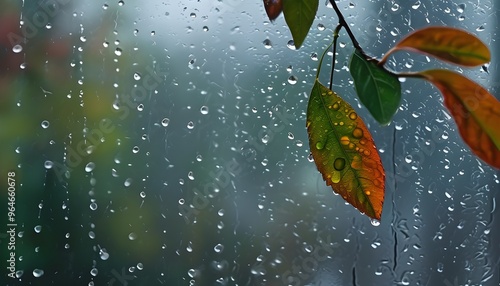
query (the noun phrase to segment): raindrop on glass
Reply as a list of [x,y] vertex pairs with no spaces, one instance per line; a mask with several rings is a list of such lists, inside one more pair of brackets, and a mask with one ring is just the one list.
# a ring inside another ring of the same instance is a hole
[[191,130],[194,128],[194,123],[191,121],[189,121],[187,125],[187,128]]
[[42,229],[42,226],[40,225],[38,225],[34,227],[34,231],[37,233],[40,233]]
[[291,75],[288,79],[288,81],[291,85],[295,85],[297,82],[297,78],[295,76]]
[[116,54],[114,55],[121,56],[122,54],[122,50],[120,48],[116,48],[114,53]]
[[49,127],[50,124],[49,121],[45,120],[44,119],[41,123],[41,127],[45,129]]
[[209,110],[207,106],[202,106],[200,109],[201,114],[205,115],[208,114]]
[[98,269],[96,268],[92,268],[90,272],[91,275],[95,277],[95,275],[96,277],[98,273]]
[[89,207],[91,207],[89,208],[93,211],[95,211],[98,207],[97,203],[93,202],[92,202]]
[[103,260],[107,260],[109,258],[109,254],[107,253],[105,249],[101,249],[99,255],[100,253],[100,258]]
[[18,45],[13,46],[12,51],[15,53],[20,53],[23,49],[21,45],[17,44]]
[[270,49],[272,48],[272,44],[271,40],[267,39],[266,38],[263,42],[264,46],[266,49]]
[[47,160],[46,162],[45,160],[44,167],[47,169],[51,169],[53,166],[53,162],[49,160]]
[[85,167],[85,171],[87,172],[91,172],[93,171],[95,167],[95,163],[93,162],[89,162]]
[[217,253],[221,253],[224,249],[224,246],[222,244],[218,244],[214,247],[214,251]]
[[167,127],[169,124],[170,119],[168,118],[163,118],[161,122],[161,123],[163,127]]
[[137,239],[137,234],[133,232],[131,232],[128,236],[129,240],[133,241],[133,240]]
[[33,272],[33,276],[37,278],[38,278],[44,275],[44,271],[41,269],[34,269]]

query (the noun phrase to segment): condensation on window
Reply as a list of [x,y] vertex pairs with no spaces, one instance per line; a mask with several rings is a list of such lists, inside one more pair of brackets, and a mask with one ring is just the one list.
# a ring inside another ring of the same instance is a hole
[[[0,14],[1,48],[0,85],[1,188],[16,191],[2,192],[3,216],[0,237],[4,285],[248,285],[500,285],[500,251],[496,197],[500,184],[497,171],[476,158],[462,141],[437,89],[412,78],[403,81],[403,102],[390,126],[379,126],[357,99],[347,65],[354,47],[343,30],[340,35],[333,89],[354,106],[370,128],[387,173],[385,201],[381,223],[372,222],[326,186],[310,155],[305,119],[307,103],[321,53],[329,44],[338,19],[328,1],[321,1],[316,18],[302,48],[296,50],[282,15],[272,22],[266,17],[262,1],[225,0],[201,1],[94,1],[49,0],[4,2]],[[499,3],[493,0],[481,1],[422,0],[360,1],[336,1],[366,53],[379,58],[404,35],[424,26],[453,26],[474,33],[491,48],[492,63],[473,69],[456,69],[479,82],[498,98]],[[438,67],[453,67],[425,56],[398,51],[387,63],[395,71],[412,71]],[[323,65],[328,71],[333,56],[329,52]],[[319,80],[327,84],[330,75],[322,73]]]

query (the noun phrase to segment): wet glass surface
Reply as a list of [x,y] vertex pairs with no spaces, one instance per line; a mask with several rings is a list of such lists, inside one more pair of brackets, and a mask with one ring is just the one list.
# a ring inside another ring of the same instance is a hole
[[[218,0],[209,1],[87,2],[58,0],[37,2],[4,1],[0,14],[1,44],[0,89],[1,189],[7,189],[9,178],[15,178],[15,221],[8,221],[8,193],[2,191],[3,219],[0,237],[2,267],[11,267],[9,241],[15,244],[14,266],[0,280],[11,285],[217,285],[499,285],[500,251],[496,197],[500,189],[499,172],[473,156],[460,137],[453,120],[443,106],[440,93],[430,85],[410,78],[403,83],[403,103],[390,126],[380,126],[358,102],[347,67],[353,47],[344,31],[340,35],[334,89],[350,102],[371,129],[387,173],[387,189],[381,224],[374,223],[326,187],[310,156],[305,120],[307,103],[320,55],[330,42],[337,19],[332,7],[321,1],[317,17],[303,46],[296,51],[282,15],[270,23],[260,1]],[[499,5],[496,1],[415,1],[337,2],[365,51],[378,58],[407,33],[428,25],[454,26],[474,33],[490,47],[493,56],[490,65],[461,71],[481,84],[499,99],[498,47]],[[387,64],[392,70],[405,71],[450,66],[422,56],[399,51]],[[320,79],[326,83],[329,77],[325,72]]]

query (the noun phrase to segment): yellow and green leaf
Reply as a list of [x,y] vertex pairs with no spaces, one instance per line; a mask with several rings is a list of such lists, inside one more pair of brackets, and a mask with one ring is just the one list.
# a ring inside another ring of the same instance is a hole
[[444,103],[451,113],[458,127],[461,136],[465,142],[477,156],[493,167],[500,168],[500,102],[485,89],[476,83],[458,73],[447,70],[436,69],[417,73],[432,83],[440,90],[444,98]]
[[390,54],[398,50],[408,50],[422,53],[433,56],[441,60],[459,65],[468,66],[478,66],[489,62],[491,58],[490,52],[487,46],[479,39],[475,36],[463,30],[449,27],[429,27],[415,31],[403,39],[385,55],[380,64],[384,63]]
[[311,152],[316,165],[327,185],[329,185],[349,203],[365,214],[372,218],[380,220],[382,211],[385,187],[385,172],[371,134],[362,120],[351,106],[335,93],[323,85],[316,79],[310,95],[307,111],[307,127]]

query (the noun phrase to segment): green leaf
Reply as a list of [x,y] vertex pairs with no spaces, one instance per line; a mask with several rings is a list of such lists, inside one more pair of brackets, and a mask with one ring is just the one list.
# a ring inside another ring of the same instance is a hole
[[428,27],[416,31],[410,34],[403,39],[385,55],[381,62],[383,64],[389,55],[398,50],[407,50],[414,51],[430,55],[442,60],[455,64],[472,67],[484,64],[491,60],[490,52],[487,46],[477,37],[463,30],[449,27]]
[[309,31],[315,17],[319,4],[319,0],[283,0],[283,13],[287,24],[291,32],[294,42],[294,44],[297,49],[300,48]]
[[445,105],[449,110],[455,121],[462,137],[465,142],[477,156],[493,167],[500,169],[500,102],[485,89],[469,79],[458,73],[446,70],[436,69],[418,73],[437,87],[443,95]]
[[316,79],[310,95],[307,111],[307,127],[311,152],[316,165],[327,185],[331,186],[334,191],[339,194],[348,202],[362,212],[372,218],[380,220],[381,216],[385,189],[385,173],[377,150],[372,137],[365,124],[352,107],[335,93],[324,86]]
[[384,124],[389,124],[393,116],[396,112],[400,104],[401,94],[401,87],[397,76],[391,73],[381,66],[378,66],[376,60],[368,60],[360,51],[356,49],[352,57],[350,64],[350,72],[353,78],[357,94],[361,101],[379,123]]

